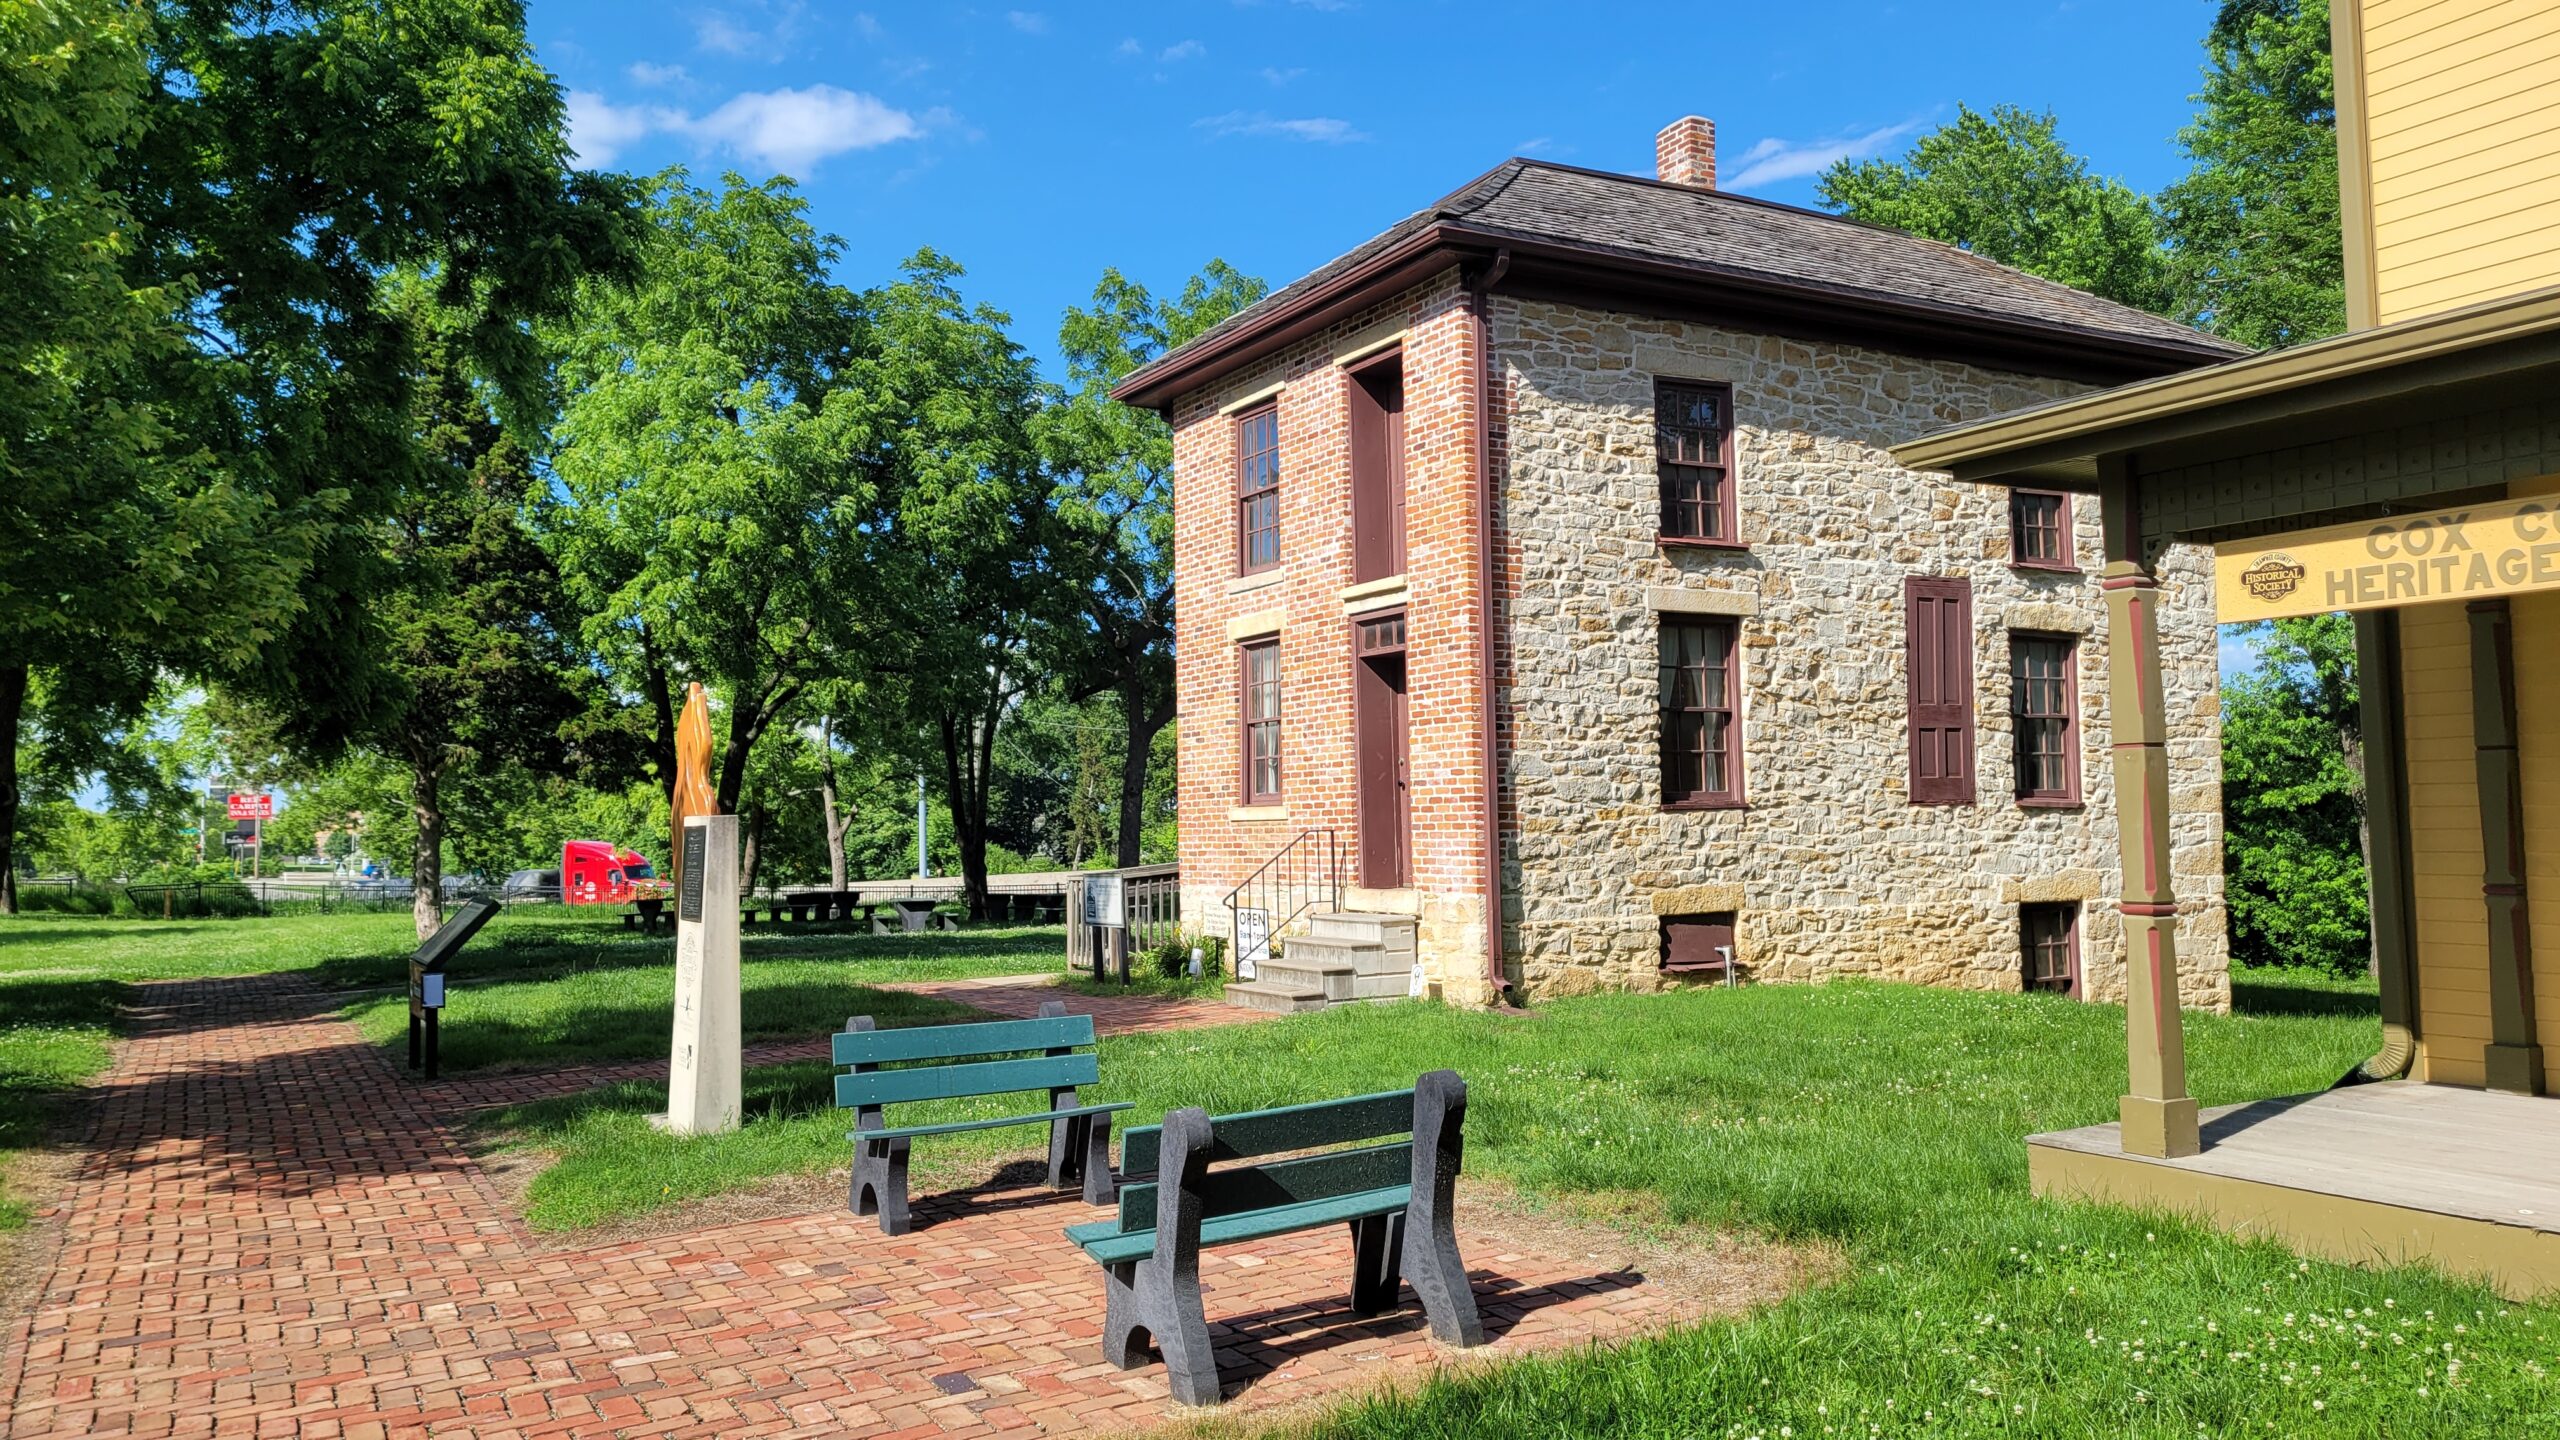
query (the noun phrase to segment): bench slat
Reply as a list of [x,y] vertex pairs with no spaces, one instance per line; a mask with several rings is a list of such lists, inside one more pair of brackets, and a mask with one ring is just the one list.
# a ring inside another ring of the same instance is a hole
[[[1204,1219],[1312,1202],[1409,1182],[1412,1146],[1408,1142],[1338,1151],[1205,1174],[1200,1182]],[[1156,1225],[1158,1184],[1148,1182],[1126,1185],[1121,1192],[1119,1225],[1124,1231],[1151,1230]]]
[[[1399,1185],[1224,1217],[1203,1222],[1201,1237],[1203,1247],[1256,1240],[1407,1209],[1411,1199],[1410,1184]],[[1067,1228],[1067,1236],[1101,1265],[1146,1259],[1154,1250],[1154,1230],[1115,1233],[1113,1221]]]
[[915,1137],[1049,1122],[1082,1116],[1116,1113],[1134,1108],[1134,1102],[1114,1102],[989,1120],[955,1122],[867,1131],[849,1132],[847,1138],[855,1142]]
[[951,1058],[1094,1044],[1094,1021],[1089,1014],[1015,1020],[836,1033],[832,1039],[833,1063],[841,1065]]
[[[1210,1158],[1213,1162],[1410,1133],[1415,1092],[1405,1090],[1215,1117]],[[1123,1134],[1123,1173],[1151,1175],[1159,1169],[1161,1126],[1133,1128]]]
[[1098,1059],[1091,1051],[1059,1056],[1025,1058],[840,1075],[835,1078],[835,1101],[839,1108],[980,1096],[1023,1090],[1089,1085],[1098,1080]]

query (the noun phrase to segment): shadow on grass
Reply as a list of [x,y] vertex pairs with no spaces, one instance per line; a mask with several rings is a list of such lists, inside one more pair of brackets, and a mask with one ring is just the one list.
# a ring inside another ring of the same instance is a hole
[[2326,973],[2253,969],[2245,972],[2235,971],[2232,986],[2233,1009],[2236,1014],[2267,1016],[2371,1016],[2379,1018],[2379,998],[2372,981],[2334,976]]
[[[591,1062],[664,1058],[669,1046],[672,996],[654,990],[643,996],[541,1010],[522,1016],[506,1014],[503,997],[494,994],[476,1012],[467,975],[450,989],[440,1028],[440,1065],[449,1074],[506,1067],[548,1069]],[[881,1027],[950,1022],[980,1017],[967,1006],[924,995],[866,987],[848,978],[845,982],[808,981],[747,986],[742,993],[741,1034],[746,1043],[823,1035],[840,1029],[852,1014],[870,1014]],[[384,1042],[394,1048],[405,1047],[405,1030]]]

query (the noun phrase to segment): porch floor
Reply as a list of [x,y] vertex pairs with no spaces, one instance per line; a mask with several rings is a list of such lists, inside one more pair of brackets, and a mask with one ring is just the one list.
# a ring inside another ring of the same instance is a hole
[[2560,1293],[2560,1100],[2395,1081],[2211,1109],[2202,1114],[2202,1154],[2174,1160],[2125,1155],[2115,1123],[2027,1137],[2031,1182],[2037,1194],[2162,1207],[2197,1214],[2226,1229],[2275,1236],[2302,1250],[2352,1262],[2435,1263],[2449,1271],[2481,1277],[2515,1298]]

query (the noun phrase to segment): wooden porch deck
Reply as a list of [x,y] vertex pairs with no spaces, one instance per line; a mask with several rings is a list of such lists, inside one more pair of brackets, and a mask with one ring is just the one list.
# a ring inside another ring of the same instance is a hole
[[2227,1230],[2278,1237],[2300,1250],[2354,1263],[2431,1261],[2448,1271],[2482,1277],[2515,1299],[2560,1293],[2560,1100],[2397,1081],[2217,1108],[2202,1115],[2202,1154],[2178,1160],[2123,1155],[2117,1124],[2028,1136],[2031,1181],[2036,1194],[2167,1208],[2197,1214]]

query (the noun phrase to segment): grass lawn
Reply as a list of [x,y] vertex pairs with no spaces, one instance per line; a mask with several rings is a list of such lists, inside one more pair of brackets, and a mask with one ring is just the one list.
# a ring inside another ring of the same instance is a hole
[[[1137,1101],[1136,1124],[1182,1103],[1229,1111],[1409,1084],[1419,1070],[1448,1064],[1470,1078],[1468,1170],[1661,1227],[1724,1226],[1840,1246],[1853,1275],[1754,1317],[1592,1353],[1510,1364],[1316,1422],[1323,1436],[1594,1435],[2425,1435],[2528,1433],[2560,1410],[2560,1308],[2506,1306],[2485,1290],[2409,1270],[2378,1272],[2300,1260],[2270,1244],[2242,1244],[2171,1218],[2035,1201],[2026,1191],[2024,1133],[2112,1118],[2123,1071],[2122,1010],[2038,996],[1991,997],[1866,983],[1559,1000],[1520,1020],[1428,1005],[1350,1008],[1252,1026],[1107,1039],[1099,1097]],[[751,1072],[748,1126],[733,1135],[678,1141],[647,1129],[651,1087],[634,1086],[518,1108],[498,1121],[561,1157],[532,1187],[533,1222],[548,1229],[593,1223],[780,1174],[845,1164],[844,1121],[827,1102],[828,1067],[810,1063]],[[2370,987],[2251,972],[2240,977],[2245,1013],[2189,1019],[2190,1076],[2207,1104],[2322,1088],[2375,1045]],[[918,1157],[975,1165],[1037,1142],[1027,1130],[942,1140]],[[979,1102],[900,1109],[900,1120],[999,1111]]]

